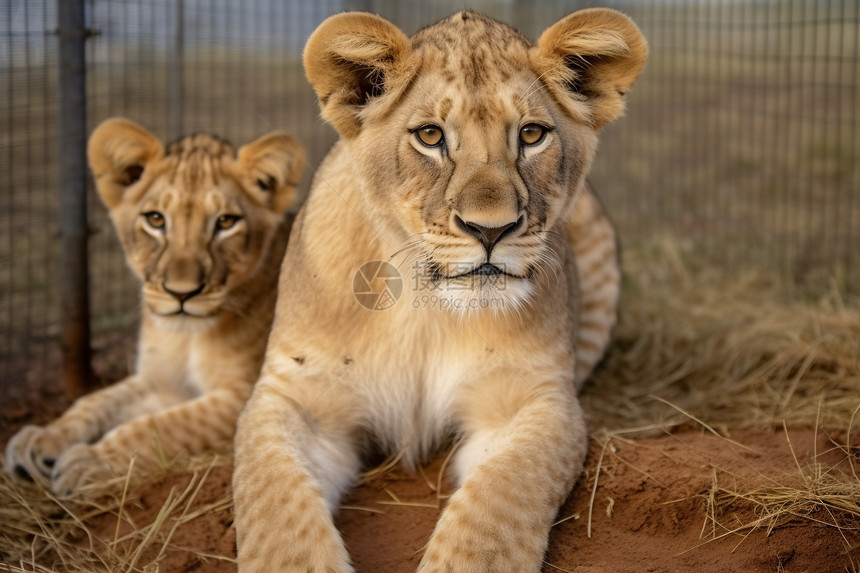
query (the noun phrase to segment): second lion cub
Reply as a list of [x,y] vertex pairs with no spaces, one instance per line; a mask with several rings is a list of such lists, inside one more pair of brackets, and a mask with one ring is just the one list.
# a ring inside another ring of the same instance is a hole
[[155,136],[129,119],[115,118],[104,121],[89,138],[88,157],[100,197],[108,209],[129,265],[142,281],[142,312],[136,373],[112,386],[78,399],[60,418],[44,427],[26,426],[7,443],[5,471],[24,478],[49,480],[54,492],[67,494],[126,471],[133,455],[143,467],[154,465],[158,456],[173,457],[229,447],[238,415],[258,375],[273,315],[278,272],[291,227],[284,215],[294,200],[303,165],[303,151],[296,141],[283,133],[271,133],[239,149],[211,134],[187,136],[165,147]]

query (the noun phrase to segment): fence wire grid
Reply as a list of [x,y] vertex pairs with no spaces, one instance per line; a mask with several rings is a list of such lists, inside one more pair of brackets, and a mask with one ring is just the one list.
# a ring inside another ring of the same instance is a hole
[[[735,272],[758,267],[813,295],[836,286],[851,294],[860,289],[860,213],[858,33],[860,22],[856,0],[780,1],[619,0],[600,3],[629,13],[647,37],[651,50],[647,68],[629,96],[628,117],[606,128],[591,179],[618,223],[624,244],[638,244],[666,235],[685,242],[699,259]],[[194,131],[212,131],[240,145],[272,129],[283,129],[300,138],[308,153],[308,170],[301,188],[306,190],[312,172],[336,136],[319,118],[315,98],[302,73],[301,52],[308,35],[329,15],[346,10],[368,10],[388,18],[409,33],[467,6],[514,26],[533,39],[563,15],[593,3],[573,1],[455,1],[317,0],[313,2],[276,0],[86,0],[86,102],[88,130],[110,115],[133,118],[166,140]],[[3,0],[0,4],[0,156],[0,387],[20,387],[58,378],[60,323],[58,261],[63,246],[59,240],[57,121],[58,117],[58,0]],[[88,213],[91,322],[98,375],[108,380],[129,365],[98,361],[107,352],[132,340],[138,312],[138,284],[128,270],[108,219],[90,184]]]

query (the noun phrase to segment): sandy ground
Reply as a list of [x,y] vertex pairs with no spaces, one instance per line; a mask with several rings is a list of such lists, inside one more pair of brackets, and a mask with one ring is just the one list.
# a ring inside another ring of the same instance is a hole
[[[836,573],[852,571],[847,548],[860,542],[857,531],[849,534],[816,522],[829,522],[826,511],[789,520],[768,533],[766,527],[732,533],[727,531],[755,518],[753,506],[740,500],[710,517],[706,501],[715,484],[744,491],[760,487],[803,483],[801,471],[810,475],[814,457],[829,466],[847,463],[843,452],[834,448],[830,437],[807,429],[778,432],[747,432],[732,436],[732,441],[689,427],[668,434],[632,440],[616,437],[608,442],[593,440],[586,471],[559,513],[559,523],[553,527],[544,572],[565,571],[580,573],[643,573],[648,572],[703,573],[731,572]],[[412,475],[397,467],[369,479],[346,499],[337,520],[358,572],[397,573],[414,570],[444,502],[437,489],[442,457]],[[235,571],[234,563],[199,556],[200,551],[232,558],[235,539],[229,507],[207,513],[177,529],[171,544],[190,550],[171,550],[160,564],[159,571]],[[179,474],[142,484],[135,489],[132,515],[137,526],[153,521],[171,489],[182,489],[190,476]],[[229,490],[230,466],[214,467],[199,495],[196,506],[217,505]],[[114,516],[103,516],[90,522],[97,535],[112,540],[117,524]],[[600,468],[596,491],[593,486],[598,464]]]

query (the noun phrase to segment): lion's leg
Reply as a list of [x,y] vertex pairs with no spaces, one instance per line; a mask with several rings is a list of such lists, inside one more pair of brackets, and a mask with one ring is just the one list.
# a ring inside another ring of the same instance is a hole
[[574,252],[579,284],[580,305],[579,312],[579,325],[576,338],[576,385],[580,388],[603,356],[609,344],[616,321],[621,279],[616,231],[599,201],[587,185],[576,203],[573,216],[568,226],[568,239]]
[[33,479],[48,478],[55,463],[64,451],[76,444],[93,443],[116,426],[130,419],[156,411],[178,402],[181,398],[172,394],[160,394],[138,376],[131,376],[113,385],[78,399],[62,416],[44,427],[25,426],[7,444],[4,463],[7,473]]
[[349,409],[342,400],[341,386],[336,383],[319,386],[303,398],[284,395],[284,390],[292,390],[302,382],[280,380],[274,376],[266,376],[259,381],[239,422],[235,444],[235,467],[233,483],[234,507],[239,571],[244,573],[265,571],[339,573],[352,571],[344,545],[333,523],[332,514],[345,490],[357,477],[360,461],[354,441]]
[[52,472],[52,489],[61,494],[70,493],[89,483],[97,482],[126,472],[133,457],[145,467],[156,467],[159,459],[169,460],[183,454],[195,454],[207,451],[225,450],[232,439],[237,419],[246,398],[246,392],[223,389],[210,392],[200,397],[151,414],[140,416],[118,426],[94,444],[78,444],[71,447],[61,455]]
[[583,415],[569,383],[537,385],[533,390],[513,373],[506,382],[495,379],[469,401],[464,410],[465,442],[457,453],[455,471],[461,486],[452,496],[438,523],[419,567],[421,573],[463,571],[536,573],[540,571],[551,525],[559,507],[581,471],[587,445],[587,437]]

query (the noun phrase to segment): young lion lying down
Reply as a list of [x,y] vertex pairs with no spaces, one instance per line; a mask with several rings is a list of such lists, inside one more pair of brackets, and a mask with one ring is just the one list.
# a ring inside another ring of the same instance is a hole
[[6,448],[5,468],[8,473],[26,479],[50,480],[52,490],[63,495],[127,471],[132,456],[136,456],[138,467],[154,466],[158,456],[172,457],[228,447],[241,409],[259,372],[273,315],[278,271],[291,226],[283,215],[295,199],[295,189],[303,169],[303,152],[295,140],[282,133],[271,133],[235,151],[229,143],[212,135],[198,134],[182,138],[166,147],[144,128],[127,119],[115,118],[103,122],[91,135],[87,152],[100,197],[108,208],[130,267],[142,281],[142,312],[136,372],[124,380],[76,401],[62,416],[45,427],[25,426],[11,439]]
[[413,464],[453,433],[460,441],[453,463],[454,491],[418,566],[421,572],[539,572],[552,521],[583,467],[588,435],[576,392],[606,349],[615,320],[620,281],[614,230],[586,183],[600,128],[622,114],[625,94],[643,68],[647,50],[644,38],[629,18],[613,10],[591,9],[573,13],[547,29],[535,46],[510,27],[466,10],[408,37],[380,16],[351,12],[329,18],[310,37],[304,55],[305,71],[318,96],[324,117],[341,136],[325,160],[296,223],[281,275],[276,315],[260,380],[239,420],[235,446],[234,492],[239,571],[351,572],[347,551],[332,521],[332,512],[358,474],[366,447],[380,448]]

